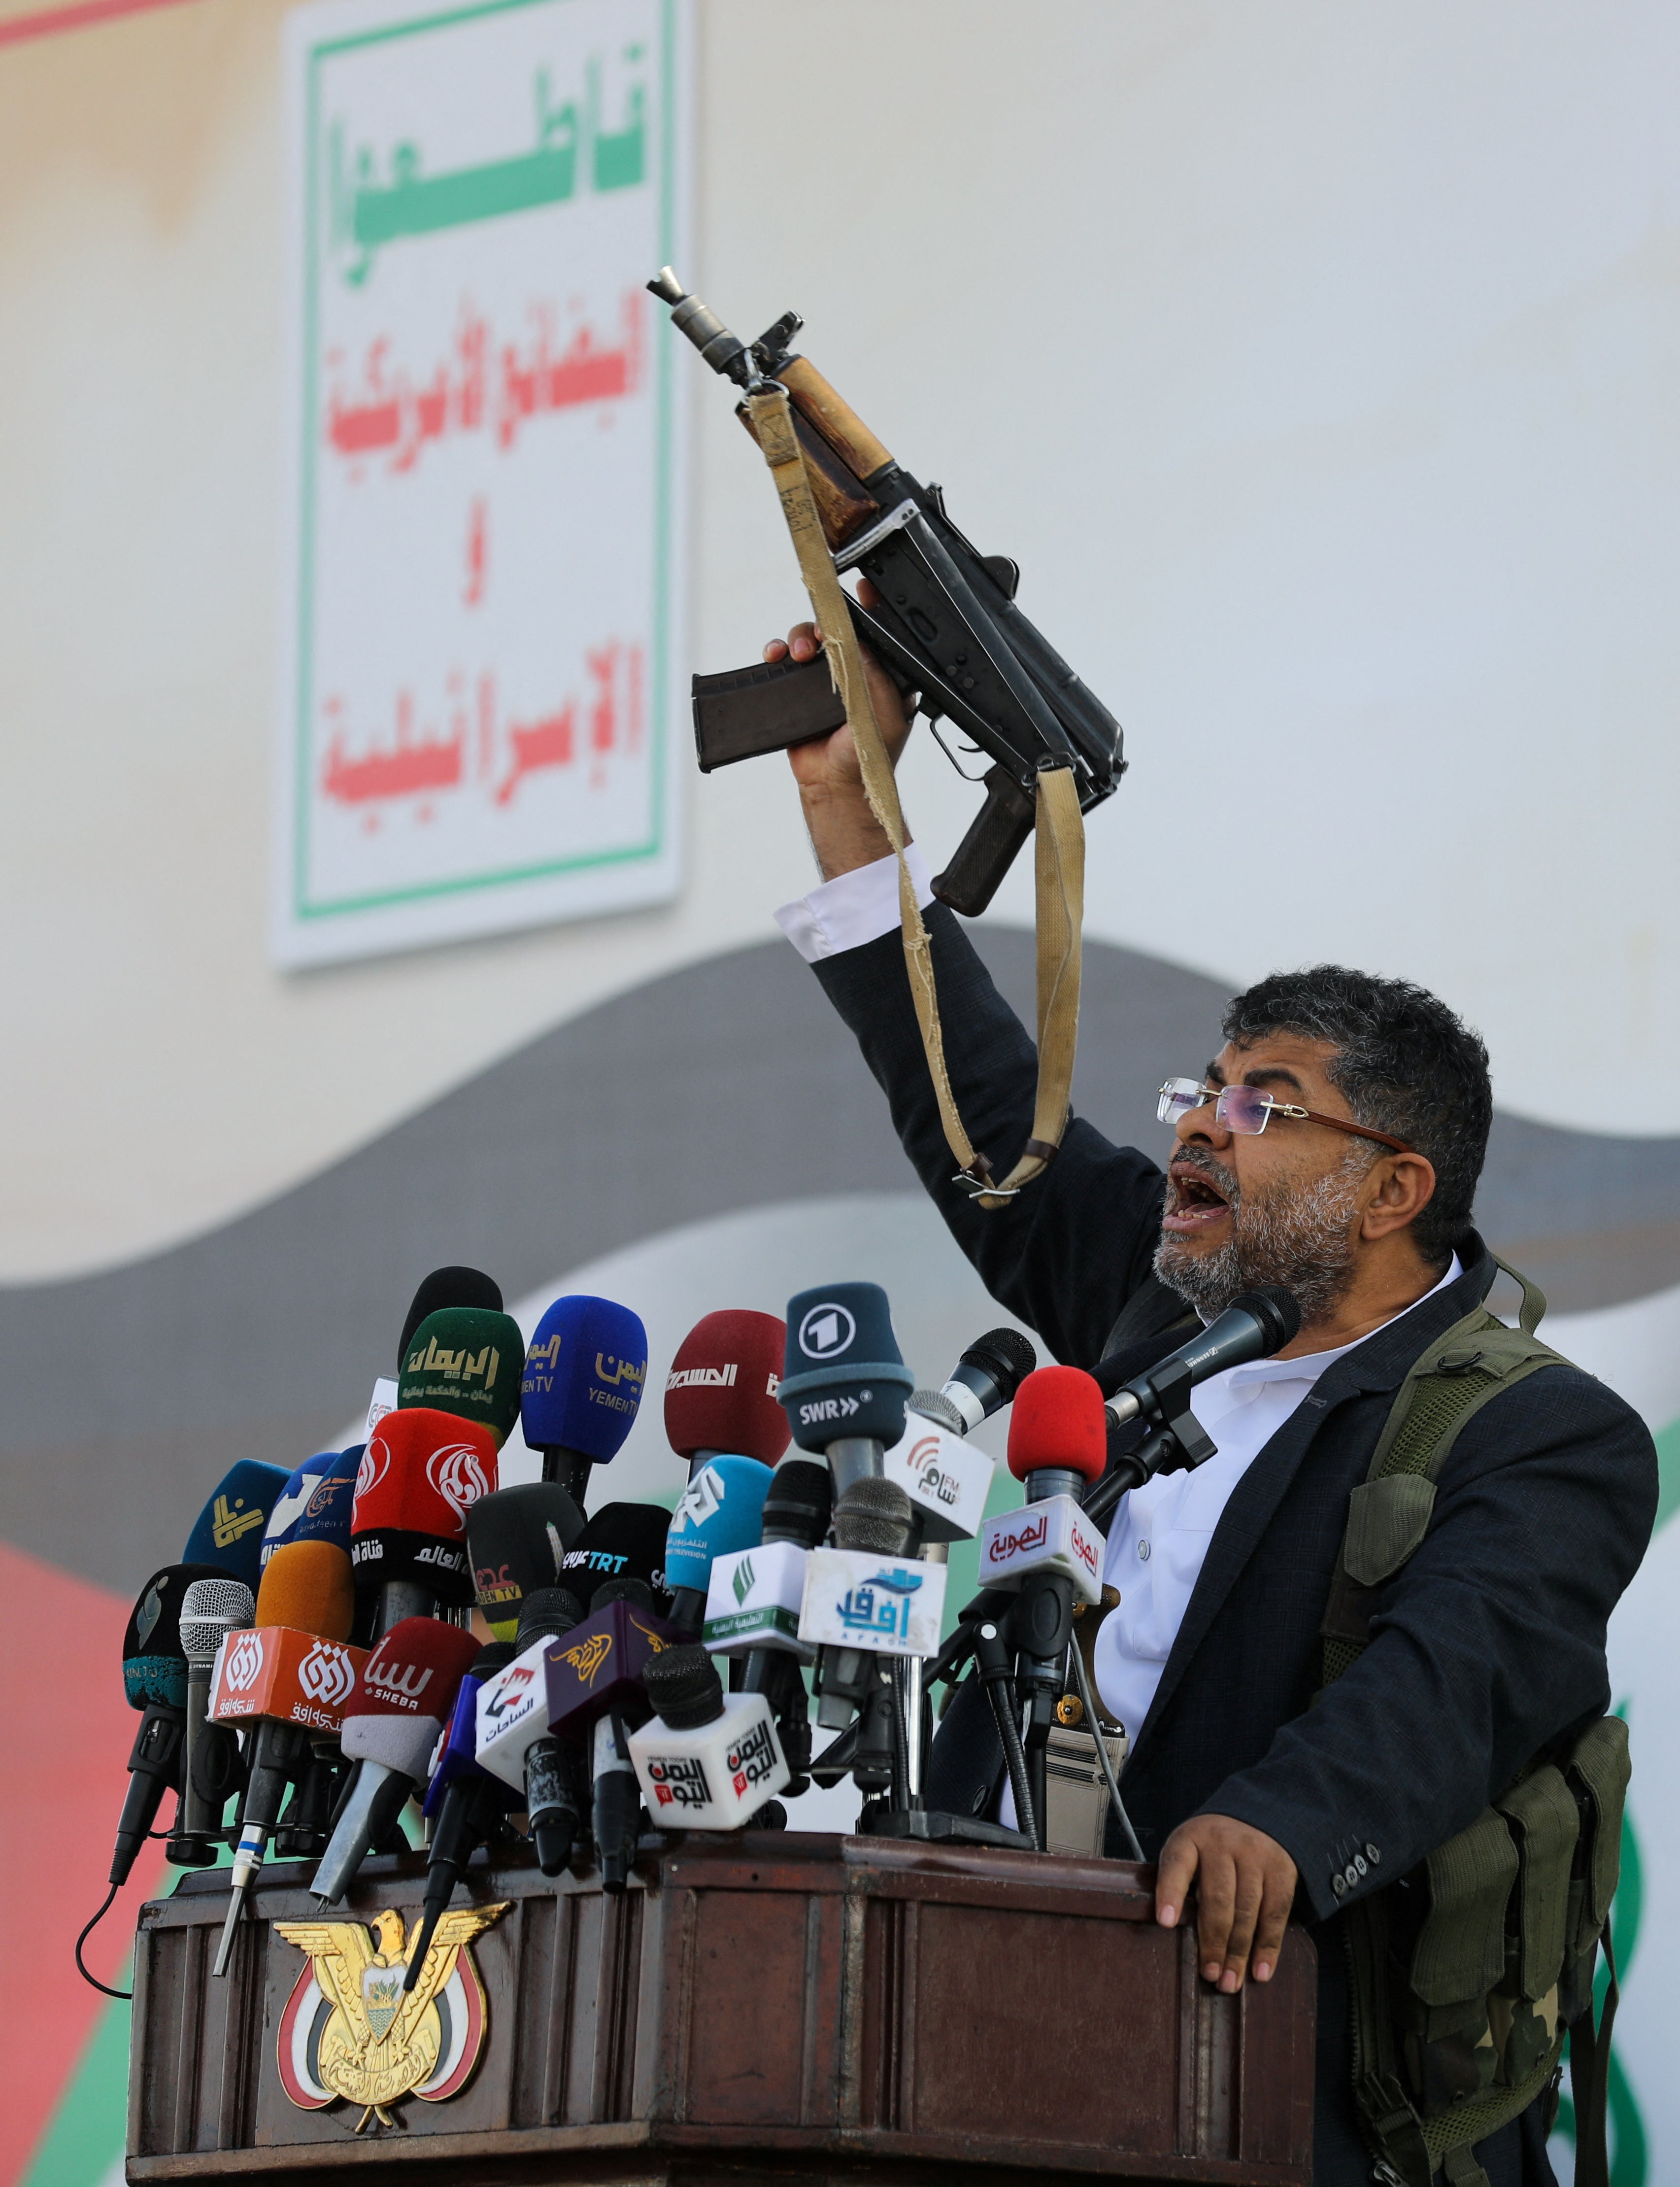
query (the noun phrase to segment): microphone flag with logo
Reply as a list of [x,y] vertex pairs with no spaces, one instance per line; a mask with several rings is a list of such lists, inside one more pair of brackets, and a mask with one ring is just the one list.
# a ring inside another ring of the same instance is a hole
[[777,1399],[786,1344],[786,1326],[778,1316],[739,1308],[708,1313],[683,1338],[666,1378],[663,1414],[671,1449],[691,1461],[700,1453],[739,1453],[773,1466],[789,1445],[788,1421]]
[[422,1588],[440,1601],[464,1607],[473,1597],[466,1534],[466,1515],[470,1507],[497,1487],[496,1441],[487,1426],[437,1408],[415,1406],[391,1412],[380,1421],[362,1453],[352,1505],[351,1555],[357,1585],[365,1588],[401,1582]]
[[173,1707],[184,1707],[187,1696],[188,1661],[179,1625],[185,1592],[197,1580],[223,1577],[218,1566],[183,1563],[163,1567],[146,1582],[138,1596],[125,1631],[122,1646],[125,1692],[130,1706],[141,1711],[154,1702]]
[[265,1567],[275,1549],[283,1543],[302,1539],[329,1539],[349,1551],[352,1493],[363,1446],[357,1445],[342,1453],[323,1453],[312,1458],[294,1471],[271,1511],[260,1555]]
[[364,1858],[393,1829],[407,1801],[425,1778],[431,1755],[442,1735],[464,1676],[480,1652],[474,1637],[437,1619],[413,1617],[402,1621],[379,1641],[363,1666],[341,1722],[340,1741],[345,1758],[353,1765],[348,1785],[340,1797],[336,1824],[311,1888],[330,1903],[340,1897]]
[[232,1466],[211,1493],[188,1538],[183,1551],[182,1562],[209,1566],[256,1590],[260,1582],[263,1538],[274,1504],[285,1491],[290,1477],[283,1467],[243,1459]]
[[467,1516],[467,1535],[475,1603],[497,1640],[514,1640],[525,1596],[558,1584],[565,1554],[582,1532],[586,1521],[570,1494],[557,1483],[538,1481],[500,1488],[469,1506]]
[[405,1318],[396,1352],[399,1369],[407,1354],[411,1341],[419,1326],[430,1315],[447,1308],[465,1307],[501,1313],[504,1302],[500,1287],[492,1278],[480,1270],[460,1264],[437,1268],[420,1281]]
[[839,1441],[867,1440],[885,1446],[897,1442],[903,1431],[906,1403],[915,1380],[904,1363],[892,1329],[886,1293],[873,1282],[842,1282],[798,1292],[788,1303],[785,1369],[778,1396],[791,1425],[792,1438],[803,1450],[826,1450]]
[[728,1454],[711,1459],[694,1476],[674,1510],[668,1527],[664,1560],[666,1582],[673,1596],[672,1622],[697,1638],[701,1629],[713,1560],[750,1547],[761,1540],[764,1503],[774,1476],[772,1468],[750,1458]]
[[587,1295],[569,1295],[558,1299],[545,1312],[525,1352],[522,1390],[522,1425],[525,1443],[542,1453],[565,1453],[594,1465],[614,1459],[634,1422],[645,1383],[648,1359],[647,1334],[640,1317],[615,1302]]
[[498,1449],[519,1416],[524,1342],[518,1324],[504,1313],[453,1307],[432,1313],[418,1325],[404,1352],[398,1379],[398,1408],[433,1408],[480,1424],[489,1430]]
[[[1054,1365],[1040,1369],[1023,1380],[1015,1396],[1008,1443],[1009,1468],[1026,1487],[1025,1508],[994,1515],[984,1521],[980,1536],[980,1574],[984,1584],[1016,1590],[1039,1575],[1061,1575],[1077,1598],[1091,1605],[1099,1601],[1106,1539],[1080,1500],[1087,1487],[1102,1475],[1106,1463],[1107,1425],[1100,1389],[1092,1375],[1072,1366]],[[1053,1642],[1061,1626],[1055,1622],[1031,1641],[1022,1633],[1023,1607],[1012,1628],[1018,1646],[1047,1662],[1058,1653]]]
[[661,1506],[619,1501],[605,1506],[591,1517],[564,1559],[560,1583],[588,1607],[598,1588],[612,1581],[637,1580],[649,1587],[653,1610],[662,1617],[669,1616],[671,1605],[664,1556],[671,1515]]

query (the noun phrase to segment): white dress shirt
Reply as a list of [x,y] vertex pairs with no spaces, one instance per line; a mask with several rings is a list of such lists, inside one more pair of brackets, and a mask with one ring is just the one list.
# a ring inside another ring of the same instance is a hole
[[[897,857],[891,855],[820,885],[804,897],[782,906],[775,914],[776,921],[808,964],[862,945],[901,928]],[[906,860],[923,909],[933,902],[928,863],[919,845],[913,841],[907,846]]]

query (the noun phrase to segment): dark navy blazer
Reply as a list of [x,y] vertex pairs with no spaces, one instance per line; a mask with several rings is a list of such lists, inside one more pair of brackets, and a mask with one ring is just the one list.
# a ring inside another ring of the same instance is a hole
[[[1609,1708],[1605,1623],[1647,1546],[1658,1500],[1655,1448],[1639,1416],[1603,1383],[1568,1365],[1542,1369],[1484,1406],[1462,1432],[1444,1471],[1426,1540],[1380,1596],[1369,1647],[1313,1707],[1323,1653],[1318,1631],[1353,1490],[1364,1478],[1398,1384],[1422,1351],[1487,1294],[1497,1270],[1473,1231],[1459,1242],[1463,1275],[1331,1367],[1239,1480],[1221,1516],[1146,1721],[1134,1730],[1123,1793],[1146,1856],[1187,1816],[1211,1811],[1246,1820],[1284,1845],[1300,1870],[1296,1914],[1314,1923],[1321,1966],[1317,2179],[1340,2187],[1370,2177],[1352,2109],[1339,1908],[1405,1872],[1472,1820],[1529,1761]],[[817,973],[886,1094],[901,1139],[930,1195],[994,1298],[1036,1331],[1058,1360],[1093,1364],[1129,1300],[1157,1327],[1169,1316],[1149,1312],[1165,1181],[1158,1166],[1074,1118],[1052,1167],[1007,1210],[980,1212],[955,1186],[896,933],[818,964]],[[928,912],[952,1088],[974,1143],[1005,1173],[1031,1128],[1037,1054],[948,909]],[[975,1811],[991,1797],[1002,1767],[988,1712],[963,1695],[945,1718],[931,1755],[929,1803]],[[1493,2187],[1550,2176],[1532,2116],[1480,2146]],[[1369,1873],[1343,1898],[1332,1888],[1357,1851]],[[1138,1363],[1177,1341],[1170,1331],[1138,1345]]]

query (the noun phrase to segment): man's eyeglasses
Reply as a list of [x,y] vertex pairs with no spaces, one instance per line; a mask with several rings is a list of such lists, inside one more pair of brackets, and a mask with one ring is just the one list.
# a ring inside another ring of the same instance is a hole
[[1256,1135],[1263,1133],[1273,1115],[1311,1122],[1350,1134],[1371,1139],[1396,1151],[1413,1151],[1408,1142],[1382,1132],[1293,1104],[1278,1101],[1261,1088],[1236,1083],[1216,1088],[1187,1078],[1172,1078],[1159,1090],[1158,1120],[1176,1125],[1183,1116],[1211,1102],[1214,1105],[1216,1124],[1234,1134]]

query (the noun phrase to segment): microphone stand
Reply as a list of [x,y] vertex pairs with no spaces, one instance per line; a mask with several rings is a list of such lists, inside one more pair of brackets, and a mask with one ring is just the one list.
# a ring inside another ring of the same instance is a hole
[[1145,1378],[1151,1397],[1143,1413],[1152,1431],[1138,1450],[1116,1458],[1083,1500],[1082,1509],[1094,1524],[1104,1525],[1121,1496],[1160,1471],[1196,1467],[1216,1454],[1217,1448],[1190,1410],[1189,1397],[1193,1384],[1189,1366],[1182,1360],[1168,1359]]

